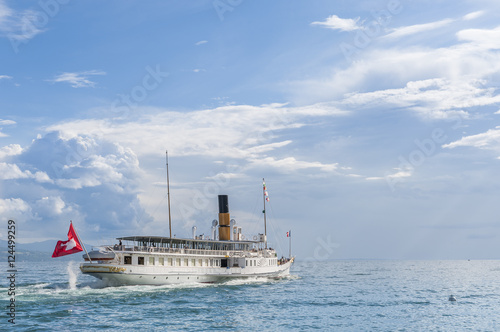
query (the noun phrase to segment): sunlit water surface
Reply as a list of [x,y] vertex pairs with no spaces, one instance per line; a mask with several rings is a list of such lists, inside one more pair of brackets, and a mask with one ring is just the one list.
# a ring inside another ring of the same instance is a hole
[[[63,262],[55,260],[50,262],[28,263],[17,263],[18,273],[16,279],[16,330],[65,330],[95,331],[120,329],[205,331],[210,330],[233,331],[287,331],[291,330],[376,331],[451,331],[472,330],[491,331],[500,330],[500,261],[354,261],[296,262],[292,269],[292,276],[283,280],[253,279],[214,284],[197,284],[169,286],[138,286],[108,287],[98,280],[80,273],[77,262]],[[9,303],[7,278],[2,278],[0,292],[3,311],[0,329],[11,330],[5,305]],[[449,301],[449,295],[454,295],[457,301]]]

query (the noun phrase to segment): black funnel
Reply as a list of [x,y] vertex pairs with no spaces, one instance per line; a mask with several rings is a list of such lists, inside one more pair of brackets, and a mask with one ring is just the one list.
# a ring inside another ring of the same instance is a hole
[[228,195],[218,195],[219,211],[219,213],[229,213],[228,204]]

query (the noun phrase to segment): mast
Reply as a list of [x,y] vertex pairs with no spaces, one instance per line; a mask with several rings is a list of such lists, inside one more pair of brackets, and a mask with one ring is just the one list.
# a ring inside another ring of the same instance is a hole
[[169,180],[169,176],[168,159],[168,149],[166,152],[166,161],[167,179],[167,192],[168,208],[169,226],[169,231],[170,239],[172,239],[171,219],[170,202]]
[[266,212],[266,189],[265,180],[263,177],[263,204],[264,210],[263,208],[264,220],[264,235],[265,245],[265,249],[267,249],[267,231]]

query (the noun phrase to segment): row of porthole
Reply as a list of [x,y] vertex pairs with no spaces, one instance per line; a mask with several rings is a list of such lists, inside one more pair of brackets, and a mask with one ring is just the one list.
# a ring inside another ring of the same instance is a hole
[[[173,261],[172,258],[168,258],[167,265],[165,265],[165,261],[162,263],[158,262],[158,266],[181,266],[181,259],[183,259],[184,263],[182,266],[199,267],[220,267],[222,262],[218,259],[196,258],[190,260],[195,260],[198,262],[191,263],[192,265],[188,265],[188,258],[176,258]],[[123,263],[127,265],[132,265],[132,256],[124,256]],[[139,255],[137,265],[145,265],[145,257]],[[153,258],[153,263],[149,263],[150,266],[154,266],[156,261],[153,256],[149,256],[150,259]],[[199,261],[205,260],[205,265]]]
[[[190,278],[191,277],[187,277],[188,281]],[[142,276],[139,276],[139,278],[142,278]],[[153,279],[156,279],[156,277],[153,277]],[[169,277],[166,277],[167,280]],[[180,277],[177,277],[178,280]],[[199,279],[199,277],[196,278]]]

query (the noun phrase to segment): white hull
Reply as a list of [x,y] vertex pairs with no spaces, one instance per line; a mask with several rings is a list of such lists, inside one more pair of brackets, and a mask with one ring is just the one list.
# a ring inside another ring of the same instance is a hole
[[111,286],[130,285],[162,285],[175,284],[198,283],[217,283],[227,281],[232,279],[253,278],[281,278],[288,275],[293,259],[286,263],[276,266],[263,267],[229,268],[204,268],[144,267],[99,263],[83,263],[80,268],[83,273],[91,275],[102,280]]

